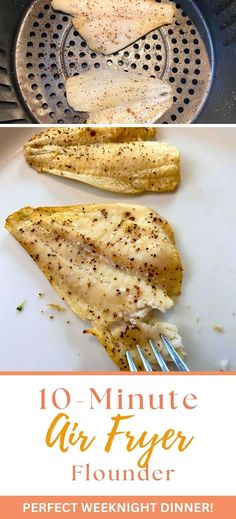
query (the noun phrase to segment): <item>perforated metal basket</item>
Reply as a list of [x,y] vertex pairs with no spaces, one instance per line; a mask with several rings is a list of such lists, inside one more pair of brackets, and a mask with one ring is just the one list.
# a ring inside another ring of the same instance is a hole
[[174,24],[154,31],[123,50],[110,56],[104,56],[91,51],[86,43],[74,29],[70,17],[52,10],[50,2],[46,0],[20,1],[0,1],[2,16],[2,27],[0,38],[0,123],[24,122],[69,124],[86,122],[87,114],[73,111],[67,104],[65,89],[65,81],[68,76],[81,73],[92,68],[99,68],[105,63],[124,71],[135,71],[151,77],[167,80],[172,86],[174,94],[174,102],[170,110],[157,123],[188,123],[192,122],[223,123],[236,122],[236,102],[235,98],[236,66],[235,52],[236,44],[236,2],[231,0],[200,1],[182,0],[176,4],[177,12]]

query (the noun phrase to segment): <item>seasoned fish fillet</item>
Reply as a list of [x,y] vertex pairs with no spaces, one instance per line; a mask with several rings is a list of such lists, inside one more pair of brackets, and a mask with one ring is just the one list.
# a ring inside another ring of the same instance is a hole
[[30,153],[31,149],[39,148],[48,145],[66,146],[85,145],[100,143],[142,141],[153,139],[157,133],[155,128],[134,127],[100,128],[84,127],[82,128],[58,127],[56,128],[50,128],[34,136],[25,146],[26,153]]
[[121,71],[109,68],[102,68],[88,71],[81,74],[81,75],[68,78],[66,85],[66,90],[68,103],[75,111],[88,112],[89,116],[87,123],[92,124],[151,124],[156,122],[171,106],[173,102],[172,88],[164,81],[147,77],[136,73]]
[[73,16],[72,20],[75,28],[80,34],[92,50],[108,55],[126,47],[135,41],[153,30],[166,24],[171,24],[174,16],[175,10],[174,6],[167,2],[158,3],[154,0],[52,0],[52,5],[54,9],[64,12]]
[[39,147],[34,145],[34,141],[26,146],[25,155],[27,162],[39,172],[52,174],[77,180],[105,190],[127,194],[139,193],[144,191],[165,192],[176,190],[180,180],[180,159],[179,152],[174,146],[157,142],[147,142],[113,143],[72,146],[60,146],[52,144]]
[[[160,342],[160,333],[165,333],[181,350],[181,340],[174,326],[166,323],[152,323],[153,308],[165,313],[173,304],[171,297],[180,293],[182,276],[182,266],[175,244],[173,231],[166,221],[153,211],[137,205],[119,204],[94,205],[47,208],[24,208],[8,217],[5,226],[28,252],[53,286],[67,302],[75,313],[92,324],[92,328],[87,332],[95,334],[121,369],[127,369],[125,354],[126,348],[135,352],[136,341],[146,347],[148,336]],[[151,352],[147,351],[152,362]]]

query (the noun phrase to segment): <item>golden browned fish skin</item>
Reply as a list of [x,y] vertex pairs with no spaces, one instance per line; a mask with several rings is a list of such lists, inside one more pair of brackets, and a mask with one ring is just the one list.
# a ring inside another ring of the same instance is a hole
[[25,157],[30,166],[34,167],[37,171],[73,179],[86,183],[101,189],[119,193],[129,194],[140,193],[145,191],[158,192],[170,192],[176,189],[180,181],[180,158],[179,151],[173,146],[163,143],[149,141],[147,142],[113,143],[72,146],[63,147],[51,144],[39,147],[29,144],[25,147]]
[[141,141],[150,140],[154,138],[156,134],[156,128],[150,127],[130,127],[102,128],[86,127],[80,128],[60,127],[54,128],[45,129],[42,133],[37,134],[30,139],[25,146],[26,154],[28,150],[48,145],[68,146],[83,145],[88,145],[92,144],[116,142],[118,143],[134,141]]
[[128,369],[124,355],[125,349],[134,349],[136,339],[140,339],[140,343],[146,347],[148,337],[154,338],[156,342],[160,341],[160,334],[165,328],[165,334],[176,341],[176,347],[181,348],[181,341],[175,327],[166,323],[152,323],[151,317],[154,308],[164,313],[174,304],[170,297],[180,293],[182,276],[182,265],[175,245],[173,232],[168,223],[153,211],[140,206],[125,204],[95,204],[88,206],[76,206],[48,208],[23,208],[7,218],[6,227],[10,232],[28,252],[54,287],[70,306],[75,313],[92,324],[90,332],[94,334],[106,348],[109,354],[121,369]]
[[119,51],[153,30],[166,24],[172,23],[174,17],[175,9],[173,5],[168,2],[158,3],[154,0],[66,0],[52,0],[52,5],[54,9],[64,12],[73,16],[72,20],[75,28],[85,40],[90,49],[106,55]]
[[87,124],[153,124],[173,105],[173,92],[171,86],[166,82],[162,80],[133,72],[126,72],[108,67],[104,67],[99,69],[89,70],[78,76],[68,78],[66,84],[66,91],[68,104],[76,111],[89,113]]

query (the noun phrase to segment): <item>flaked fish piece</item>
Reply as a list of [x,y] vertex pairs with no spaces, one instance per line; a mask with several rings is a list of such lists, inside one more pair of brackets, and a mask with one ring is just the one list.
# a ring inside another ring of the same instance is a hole
[[31,138],[25,146],[25,150],[29,150],[48,145],[69,146],[116,142],[144,141],[153,139],[157,133],[155,128],[134,127],[100,128],[86,127],[80,128],[60,127],[54,128],[54,127],[45,130]]
[[53,286],[65,300],[74,312],[93,326],[90,332],[97,336],[115,362],[123,369],[127,369],[125,350],[134,348],[135,337],[140,338],[140,344],[145,344],[149,336],[160,342],[160,333],[165,333],[171,339],[176,339],[176,345],[181,348],[181,342],[176,329],[170,325],[162,323],[153,324],[151,318],[154,309],[164,312],[173,306],[172,295],[180,294],[182,274],[181,260],[175,245],[174,234],[169,224],[153,211],[141,206],[126,204],[95,204],[87,206],[76,206],[48,208],[24,208],[8,217],[6,227],[9,231],[28,252]]
[[113,143],[71,146],[46,145],[39,147],[29,142],[25,149],[25,155],[27,162],[39,172],[70,178],[104,190],[127,194],[141,193],[145,191],[158,192],[174,191],[178,186],[180,179],[180,154],[176,147],[163,143],[149,141],[147,142]]
[[146,322],[139,320],[132,319],[132,323],[122,323],[109,329],[100,326],[93,326],[84,332],[95,336],[104,347],[109,355],[115,362],[121,370],[128,370],[126,355],[126,351],[130,351],[133,359],[138,370],[143,371],[143,365],[136,346],[137,344],[141,346],[149,363],[156,369],[156,360],[149,343],[149,339],[153,340],[156,346],[160,352],[164,360],[168,363],[170,358],[161,338],[161,335],[165,335],[171,342],[174,347],[183,358],[185,355],[181,337],[178,332],[177,327],[173,324],[165,321],[155,322],[150,318]]
[[90,49],[106,55],[116,52],[126,47],[148,33],[157,28],[173,22],[175,10],[174,6],[168,2],[164,2],[158,3],[154,0],[52,0],[52,7],[56,10],[72,15],[73,25],[86,42]]
[[163,81],[132,72],[121,71],[108,67],[106,68],[96,69],[85,72],[81,75],[68,78],[66,85],[66,90],[68,103],[75,111],[86,112],[89,114],[87,124],[151,124],[156,122],[171,106],[173,102],[173,95],[171,86]]

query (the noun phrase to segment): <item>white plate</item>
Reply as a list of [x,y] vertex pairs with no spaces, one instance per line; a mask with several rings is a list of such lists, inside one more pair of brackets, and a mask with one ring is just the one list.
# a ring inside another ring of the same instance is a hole
[[[48,303],[61,303],[60,298],[28,255],[3,227],[5,218],[14,211],[24,206],[76,204],[106,201],[130,201],[153,208],[173,224],[185,269],[182,294],[177,300],[174,310],[165,317],[178,325],[188,354],[187,360],[191,370],[214,370],[219,368],[222,359],[230,360],[230,370],[236,370],[236,307],[235,298],[236,276],[236,253],[235,232],[236,210],[236,156],[235,152],[236,128],[187,128],[165,127],[158,130],[159,139],[176,145],[180,148],[182,157],[182,183],[177,193],[164,195],[152,194],[130,197],[113,195],[76,182],[47,175],[38,175],[25,164],[21,148],[24,142],[35,132],[35,128],[1,128],[0,133],[0,217],[1,221],[0,230],[1,309],[0,370],[85,370],[104,371],[117,369],[96,339],[81,334],[86,325],[67,308],[65,313],[54,313],[56,319],[50,320],[51,311],[45,310]],[[225,333],[217,334],[211,327],[212,322],[224,325]],[[16,306],[24,300],[28,301],[22,313],[16,312]],[[37,296],[41,291],[45,294],[42,299]]]

